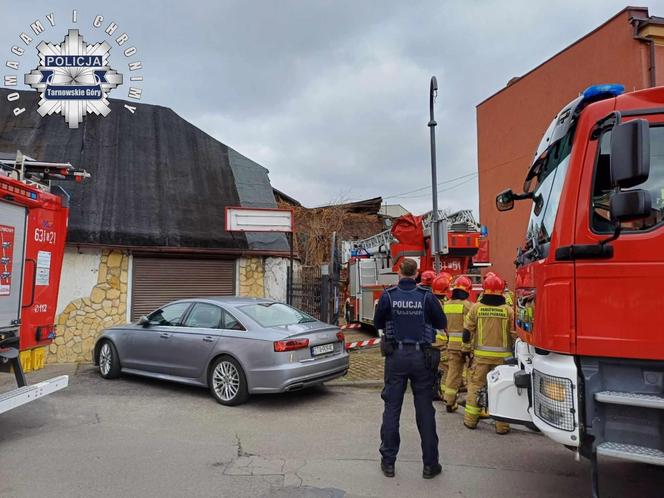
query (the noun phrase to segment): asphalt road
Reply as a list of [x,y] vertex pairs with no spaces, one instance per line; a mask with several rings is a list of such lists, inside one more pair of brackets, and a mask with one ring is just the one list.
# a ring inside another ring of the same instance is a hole
[[[460,414],[437,413],[444,475],[430,481],[422,480],[419,443],[410,396],[406,400],[402,417],[402,450],[398,459],[396,479],[387,479],[379,472],[378,428],[382,405],[379,390],[353,387],[327,387],[276,396],[254,396],[247,405],[229,408],[216,404],[205,390],[132,377],[105,382],[90,365],[50,367],[30,377],[34,380],[61,373],[71,374],[70,388],[0,416],[0,497],[183,497],[409,497],[589,497],[589,464],[575,461],[573,453],[536,434],[517,430],[506,436],[496,436],[487,422],[474,432],[463,428]],[[664,472],[659,468],[603,460],[601,480],[604,497],[637,496],[641,498],[661,496]],[[2,374],[1,392],[9,388],[8,375]]]

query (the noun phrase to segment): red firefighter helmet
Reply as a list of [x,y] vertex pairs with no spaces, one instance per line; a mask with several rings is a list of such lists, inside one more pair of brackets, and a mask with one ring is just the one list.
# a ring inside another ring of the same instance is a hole
[[446,278],[448,282],[448,286],[454,277],[450,274],[446,272],[442,272],[441,271],[440,276]]
[[472,289],[472,282],[468,277],[464,276],[457,277],[452,285],[452,289],[460,289],[468,293],[470,293]]
[[483,284],[483,289],[485,294],[502,295],[504,291],[505,287],[505,282],[497,275],[492,273],[492,274],[485,277]]
[[446,295],[449,289],[449,281],[445,275],[441,273],[433,282],[432,287],[432,291],[435,295],[440,296]]
[[483,281],[490,277],[496,276],[495,272],[489,271],[488,272],[484,274]]
[[431,287],[436,276],[435,272],[431,270],[422,271],[420,284],[426,286]]

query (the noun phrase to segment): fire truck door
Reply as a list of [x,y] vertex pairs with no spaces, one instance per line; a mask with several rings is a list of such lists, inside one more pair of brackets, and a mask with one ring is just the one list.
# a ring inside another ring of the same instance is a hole
[[20,318],[22,283],[25,247],[25,233],[27,213],[25,208],[1,201],[0,206],[0,330],[17,327]]

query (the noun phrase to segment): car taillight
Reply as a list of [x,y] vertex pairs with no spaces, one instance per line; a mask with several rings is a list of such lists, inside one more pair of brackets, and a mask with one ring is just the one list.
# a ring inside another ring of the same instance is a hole
[[309,346],[309,339],[290,339],[292,340],[274,341],[274,352],[282,352],[296,350],[306,348]]
[[344,341],[345,343],[345,337],[343,332],[342,331],[338,331],[340,332],[337,332],[336,336],[338,340],[339,341],[343,343]]

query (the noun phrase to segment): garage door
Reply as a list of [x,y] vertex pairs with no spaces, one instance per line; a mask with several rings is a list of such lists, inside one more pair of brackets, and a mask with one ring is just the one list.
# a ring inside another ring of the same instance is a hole
[[235,272],[236,264],[234,259],[199,259],[133,256],[131,315],[132,321],[136,320],[166,303],[177,299],[210,296],[222,296],[235,295]]

